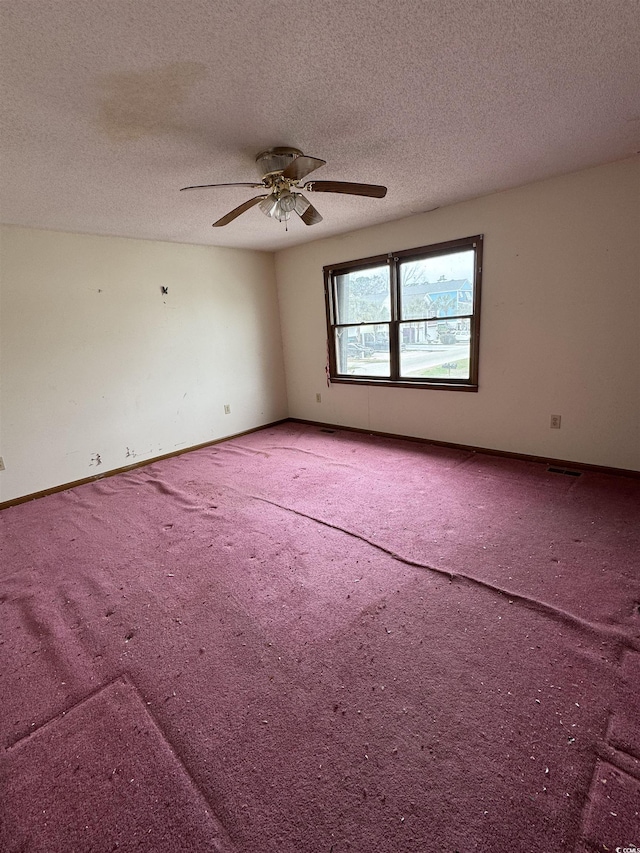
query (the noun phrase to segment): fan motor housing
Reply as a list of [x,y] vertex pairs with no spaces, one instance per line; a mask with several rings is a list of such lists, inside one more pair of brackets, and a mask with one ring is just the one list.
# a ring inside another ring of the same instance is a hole
[[264,178],[270,175],[281,173],[285,169],[298,157],[303,155],[303,152],[295,148],[287,147],[276,147],[260,153],[256,157],[256,162],[260,177]]

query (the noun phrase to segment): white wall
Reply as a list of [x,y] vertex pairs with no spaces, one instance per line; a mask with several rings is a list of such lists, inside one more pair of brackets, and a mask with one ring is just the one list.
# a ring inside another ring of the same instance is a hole
[[[77,235],[10,227],[0,231],[0,451],[7,469],[0,473],[0,500],[8,500],[262,425],[287,416],[287,407],[273,257],[267,253]],[[231,414],[224,415],[224,404],[231,405]]]
[[[0,229],[0,451],[7,469],[0,473],[0,502],[253,428],[287,416],[554,458],[640,470],[640,158],[634,158],[281,252],[275,257],[280,313],[278,317],[273,256],[265,253],[57,233],[10,227]],[[326,336],[322,265],[478,233],[485,233],[479,393],[337,385],[325,387]],[[562,414],[562,430],[549,430],[549,414]],[[282,340],[287,387],[283,376]]]
[[[628,469],[640,469],[640,158],[634,158],[471,201],[402,220],[279,252],[276,261],[290,416],[336,424],[533,455]],[[485,234],[481,322],[480,387],[478,393],[325,384],[326,332],[322,272],[323,265],[479,234]],[[561,430],[549,429],[550,413],[562,415]],[[322,393],[322,403],[315,403],[316,392]]]

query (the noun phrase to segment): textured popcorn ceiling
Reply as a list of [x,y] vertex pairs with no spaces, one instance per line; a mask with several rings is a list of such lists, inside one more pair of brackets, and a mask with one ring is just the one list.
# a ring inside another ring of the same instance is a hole
[[[277,249],[632,155],[640,149],[640,6],[637,0],[377,0],[187,0],[2,0],[0,11],[2,114],[0,209],[2,222],[54,229],[226,246]],[[274,145],[290,145],[327,161],[316,179],[384,183],[390,190],[384,200],[322,194],[310,196],[325,220],[309,228],[297,219],[288,230],[254,208],[223,229],[212,229],[210,223],[255,194],[249,187],[178,193],[183,185],[256,179],[255,154]]]

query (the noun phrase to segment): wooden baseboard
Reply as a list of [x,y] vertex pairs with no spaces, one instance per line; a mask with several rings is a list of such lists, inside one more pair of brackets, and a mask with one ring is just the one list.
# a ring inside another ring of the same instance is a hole
[[587,471],[640,479],[640,471],[603,466],[487,448],[476,446],[390,433],[298,418],[288,417],[228,436],[178,450],[105,472],[19,497],[0,503],[0,511],[7,508],[132,470],[152,464],[159,461],[211,446],[287,422],[298,423],[338,431],[344,431],[433,445],[483,454],[545,464],[570,471]]
[[218,439],[213,440],[196,445],[174,451],[135,463],[78,480],[5,501],[0,503],[0,511],[9,507],[17,505],[70,489],[155,463],[159,461],[211,446],[283,423],[290,419],[285,418]]
[[640,479],[640,471],[629,469],[624,469],[532,455],[443,441],[346,426],[298,418],[287,418],[288,421],[332,430],[353,432],[363,434],[433,445],[483,454],[540,463],[560,468],[576,471],[587,471],[612,475],[623,476]]

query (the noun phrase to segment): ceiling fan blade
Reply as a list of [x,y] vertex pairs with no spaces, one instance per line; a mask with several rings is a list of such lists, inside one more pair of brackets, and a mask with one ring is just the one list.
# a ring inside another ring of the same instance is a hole
[[326,164],[324,160],[304,155],[296,157],[281,173],[284,178],[297,181],[303,178],[308,174]]
[[310,226],[321,222],[323,218],[314,206],[310,203],[306,197],[299,193],[296,193],[296,205],[295,210],[306,225]]
[[262,201],[268,196],[266,195],[262,195],[253,198],[245,202],[228,213],[217,221],[213,223],[213,227],[217,227],[224,226],[228,224],[243,213]]
[[256,188],[265,186],[261,183],[221,183],[219,184],[203,185],[199,185],[183,187],[180,191],[199,189],[221,187],[238,186]]
[[314,181],[305,185],[303,189],[310,191],[321,192],[340,193],[379,198],[384,198],[387,192],[387,187],[379,185],[347,182],[331,181]]

